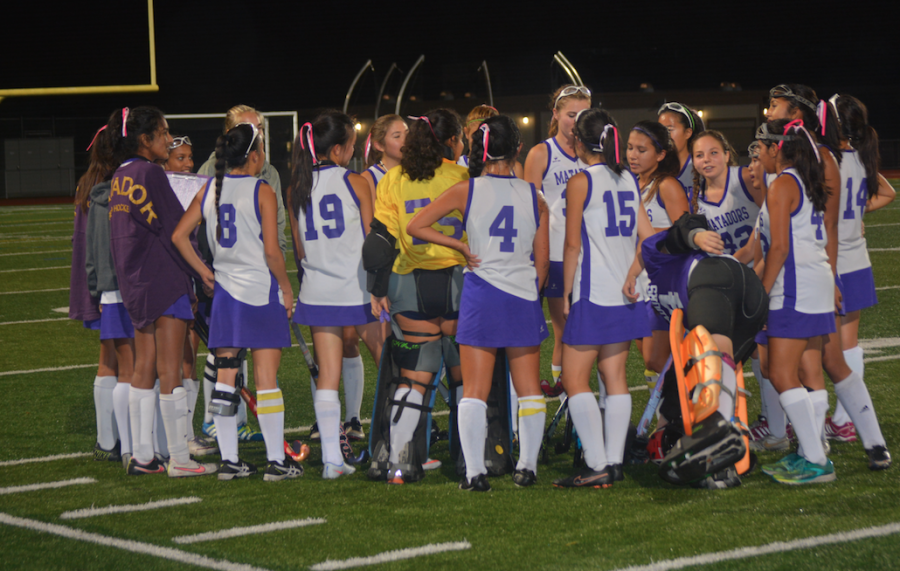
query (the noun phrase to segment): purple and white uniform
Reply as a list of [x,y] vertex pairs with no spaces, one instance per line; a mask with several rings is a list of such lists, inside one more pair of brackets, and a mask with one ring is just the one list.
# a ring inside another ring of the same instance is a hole
[[375,183],[377,189],[378,184],[383,177],[386,173],[386,170],[378,163],[376,163],[365,170],[372,176]]
[[660,232],[644,240],[642,244],[642,256],[650,282],[648,293],[649,301],[656,312],[668,322],[674,309],[684,309],[687,305],[689,300],[687,287],[691,272],[700,260],[709,256],[700,250],[684,255],[675,256],[660,252],[658,245],[660,241],[666,240],[667,232]]
[[627,171],[618,175],[603,163],[586,167],[588,186],[584,205],[581,229],[581,247],[573,285],[572,304],[562,340],[566,345],[602,345],[650,336],[650,330],[644,304],[630,302],[621,291],[635,255],[638,237],[636,230],[640,201],[640,191],[633,175]]
[[839,245],[837,263],[837,271],[843,298],[843,312],[853,312],[876,305],[877,301],[871,262],[868,254],[866,241],[862,233],[862,224],[869,193],[865,169],[856,150],[844,150],[843,160],[840,165],[841,181],[841,207],[838,225]]
[[697,208],[697,214],[705,215],[709,224],[709,228],[719,233],[724,243],[724,251],[728,254],[732,255],[745,245],[750,238],[760,210],[744,183],[742,175],[742,170],[747,167],[729,167],[726,179],[726,183],[723,195],[717,203],[705,199],[702,195],[698,197]]
[[[829,334],[835,331],[834,279],[825,249],[827,238],[824,226],[823,213],[816,211],[806,195],[805,186],[794,168],[787,168],[779,176],[791,176],[798,184],[800,203],[791,214],[789,253],[769,294],[770,298],[767,332],[768,337],[803,338]],[[760,239],[764,255],[768,254],[771,241],[770,217],[767,200],[761,210],[759,221]]]
[[[658,188],[654,196],[647,201],[652,183],[642,189],[641,198],[653,229],[669,229],[673,223],[669,216]],[[668,323],[654,309],[650,301],[649,290],[650,282],[646,268],[638,276],[636,282],[636,289],[642,301],[645,305],[650,325],[652,330],[668,331]]]
[[377,319],[371,314],[370,295],[366,290],[366,273],[362,264],[362,248],[365,236],[358,198],[349,181],[350,170],[334,165],[322,167],[314,171],[310,205],[298,212],[299,232],[304,254],[302,261],[303,275],[293,320],[297,323],[312,326],[338,326],[363,325]]
[[511,176],[484,175],[470,180],[466,212],[463,222],[471,252],[481,260],[480,265],[473,270],[465,270],[464,284],[460,304],[460,313],[456,340],[462,344],[485,347],[523,347],[539,345],[548,335],[545,319],[540,305],[537,286],[537,274],[533,260],[533,243],[540,219],[535,186]]
[[545,297],[563,297],[563,282],[562,267],[566,228],[565,217],[565,190],[569,178],[585,169],[586,165],[579,159],[568,155],[559,145],[554,137],[543,141],[547,151],[547,164],[542,175],[542,191],[549,208],[550,254],[550,275],[544,291]]
[[692,157],[689,156],[685,164],[682,168],[677,178],[677,179],[684,189],[688,200],[688,205],[692,204],[693,190],[694,181],[693,176],[693,168]]

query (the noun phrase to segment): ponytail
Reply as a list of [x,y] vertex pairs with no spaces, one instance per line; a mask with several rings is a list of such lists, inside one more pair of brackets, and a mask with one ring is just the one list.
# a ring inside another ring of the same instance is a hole
[[866,106],[858,99],[849,95],[840,95],[833,99],[840,119],[842,132],[844,136],[858,152],[866,173],[867,189],[869,198],[876,196],[879,183],[878,171],[880,163],[879,138],[877,132],[868,123],[868,115]]
[[335,146],[347,145],[353,131],[353,123],[349,116],[336,110],[329,110],[318,115],[313,122],[307,122],[301,127],[293,146],[291,180],[289,189],[292,208],[305,210],[311,203],[311,197],[313,186],[313,171],[322,166],[333,163],[327,160]]
[[469,176],[473,178],[481,175],[486,162],[514,161],[519,149],[520,139],[520,134],[515,122],[509,117],[503,114],[484,120],[479,128],[472,136],[472,146],[469,157]]
[[580,111],[576,118],[575,127],[576,138],[584,145],[589,152],[603,155],[605,164],[618,176],[625,170],[621,161],[620,142],[620,137],[615,121],[607,111],[596,108],[592,108]]

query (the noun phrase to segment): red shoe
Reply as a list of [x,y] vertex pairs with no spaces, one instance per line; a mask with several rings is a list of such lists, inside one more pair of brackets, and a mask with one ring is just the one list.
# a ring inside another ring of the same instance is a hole
[[830,416],[825,419],[825,434],[827,439],[834,440],[841,442],[855,442],[857,439],[857,435],[854,424],[850,421],[842,425],[835,424]]
[[540,386],[543,393],[548,397],[558,397],[564,390],[561,381],[557,381],[555,385],[551,385],[549,380],[540,380]]

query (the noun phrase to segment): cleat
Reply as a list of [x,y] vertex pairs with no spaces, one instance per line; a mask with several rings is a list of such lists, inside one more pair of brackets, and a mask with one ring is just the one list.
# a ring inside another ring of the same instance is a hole
[[758,416],[758,419],[749,427],[750,431],[750,440],[753,441],[760,440],[769,435],[770,433],[767,419],[763,416]]
[[758,440],[750,440],[750,449],[756,451],[778,451],[790,449],[790,442],[789,437],[777,438],[770,434],[767,434],[766,436]]
[[190,455],[195,456],[203,456],[218,453],[218,447],[215,440],[211,440],[200,437],[195,437],[188,440],[188,446]]
[[207,437],[212,438],[216,438],[216,428],[214,422],[207,423],[202,423],[202,433]]
[[340,426],[340,434],[339,438],[340,448],[345,464],[353,464],[357,463],[357,460],[351,445],[350,445],[348,436],[344,430],[344,426]]
[[173,459],[168,464],[167,472],[170,478],[176,478],[209,475],[217,472],[218,466],[213,463],[204,464],[191,460],[185,463],[179,463]]
[[121,461],[123,467],[127,472],[128,466],[128,465],[132,457],[132,453],[124,453],[126,454],[122,454]]
[[791,453],[775,463],[761,466],[761,473],[771,476],[777,473],[793,470],[795,464],[805,460],[796,453]]
[[798,461],[790,467],[791,469],[773,474],[772,477],[776,482],[789,485],[798,485],[829,482],[836,480],[836,476],[833,464],[831,460],[826,460],[825,465],[820,465],[814,464],[801,457],[802,461]]
[[842,425],[835,424],[830,416],[825,419],[825,435],[827,439],[842,442],[855,442],[857,439],[857,433],[854,425],[851,420]]
[[93,451],[93,456],[95,461],[101,461],[120,462],[122,458],[120,451],[120,441],[116,441],[115,445],[111,449],[107,450],[103,449],[100,445],[99,442],[95,444]]
[[827,438],[823,435],[822,440],[821,439],[823,449],[826,455],[830,454],[831,450],[831,446]]
[[231,480],[235,478],[244,478],[257,473],[257,469],[255,465],[246,462],[239,459],[236,463],[229,461],[223,461],[220,466],[217,474],[218,479],[224,481]]
[[439,469],[442,465],[442,462],[440,460],[428,458],[426,462],[422,464],[422,468],[427,471]]
[[516,470],[513,475],[513,482],[518,487],[529,487],[535,484],[537,479],[535,472],[527,469],[523,469],[519,470]]
[[623,464],[612,464],[607,466],[608,471],[612,477],[614,482],[616,482],[624,480]]
[[548,397],[557,397],[564,391],[561,381],[551,384],[552,380],[548,381],[542,379],[540,382],[540,386],[543,393]]
[[562,488],[594,488],[596,489],[612,487],[614,480],[608,466],[596,471],[586,467],[577,474],[568,478],[560,479],[554,481],[552,486]]
[[274,462],[269,462],[263,478],[267,482],[298,478],[304,474],[304,467],[290,457],[285,457],[282,463]]
[[131,457],[126,469],[128,475],[160,474],[165,473],[167,469],[165,464],[161,462],[155,457],[148,463],[144,464]]
[[314,422],[310,429],[310,440],[320,440],[320,433],[318,427],[317,422]]
[[465,491],[487,492],[491,491],[491,487],[487,479],[485,474],[479,474],[470,480],[466,478],[460,481],[459,485],[459,489]]
[[347,476],[353,474],[356,469],[346,461],[340,465],[336,465],[332,463],[326,463],[322,475],[322,479],[336,479],[342,476]]
[[870,470],[874,471],[885,470],[891,467],[892,461],[891,457],[887,449],[883,446],[876,446],[870,449],[866,449],[866,453],[869,461],[868,466]]
[[265,440],[262,433],[253,429],[246,423],[238,427],[238,440],[245,442],[261,442]]
[[362,428],[362,426],[358,417],[354,417],[348,422],[344,423],[343,427],[346,434],[349,439],[355,441],[360,441],[365,439],[365,433]]
[[735,468],[731,466],[711,475],[704,479],[692,485],[693,487],[705,489],[725,489],[741,486],[741,480]]

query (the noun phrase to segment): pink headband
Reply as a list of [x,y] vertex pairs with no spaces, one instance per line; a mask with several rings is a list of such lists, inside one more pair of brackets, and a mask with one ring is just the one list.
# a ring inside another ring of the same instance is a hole
[[304,140],[303,133],[304,129],[308,127],[306,138],[308,145],[308,150],[311,156],[313,165],[318,164],[318,159],[314,149],[313,132],[313,127],[311,123],[308,122],[301,126],[300,135],[300,143],[302,149],[307,150],[307,146],[304,145]]
[[100,133],[106,129],[108,125],[104,125],[98,129],[91,141],[86,150],[90,150]]
[[427,123],[433,135],[438,142],[442,143],[436,134],[431,123],[430,119],[426,116],[408,116],[408,119],[413,120],[421,120]]
[[[815,153],[817,158],[817,162],[821,162],[821,157],[818,150],[818,147],[813,139],[811,135],[805,127],[803,121],[799,119],[797,119],[788,123],[785,127],[783,135],[787,135],[791,128],[801,131],[805,134]],[[778,143],[779,150],[781,149],[784,141],[783,140]]]
[[818,102],[816,111],[818,120],[821,127],[821,134],[824,138],[826,130],[827,107],[828,103],[823,99]]
[[619,139],[618,132],[616,126],[610,123],[610,124],[605,125],[602,133],[599,139],[599,142],[602,150],[604,144],[604,140],[607,138],[609,129],[613,129],[613,135],[615,139],[615,150],[616,162],[617,164],[621,162],[620,160]]
[[482,123],[479,128],[479,130],[483,131],[483,161],[485,164],[490,156],[488,152],[489,136],[490,129],[488,125],[484,123]]
[[364,155],[363,159],[364,161],[368,161],[370,150],[371,152],[371,142],[372,136],[371,132],[370,132],[366,140],[364,150]]
[[122,137],[127,137],[127,133],[126,124],[128,116],[130,112],[129,107],[124,107],[122,110]]

